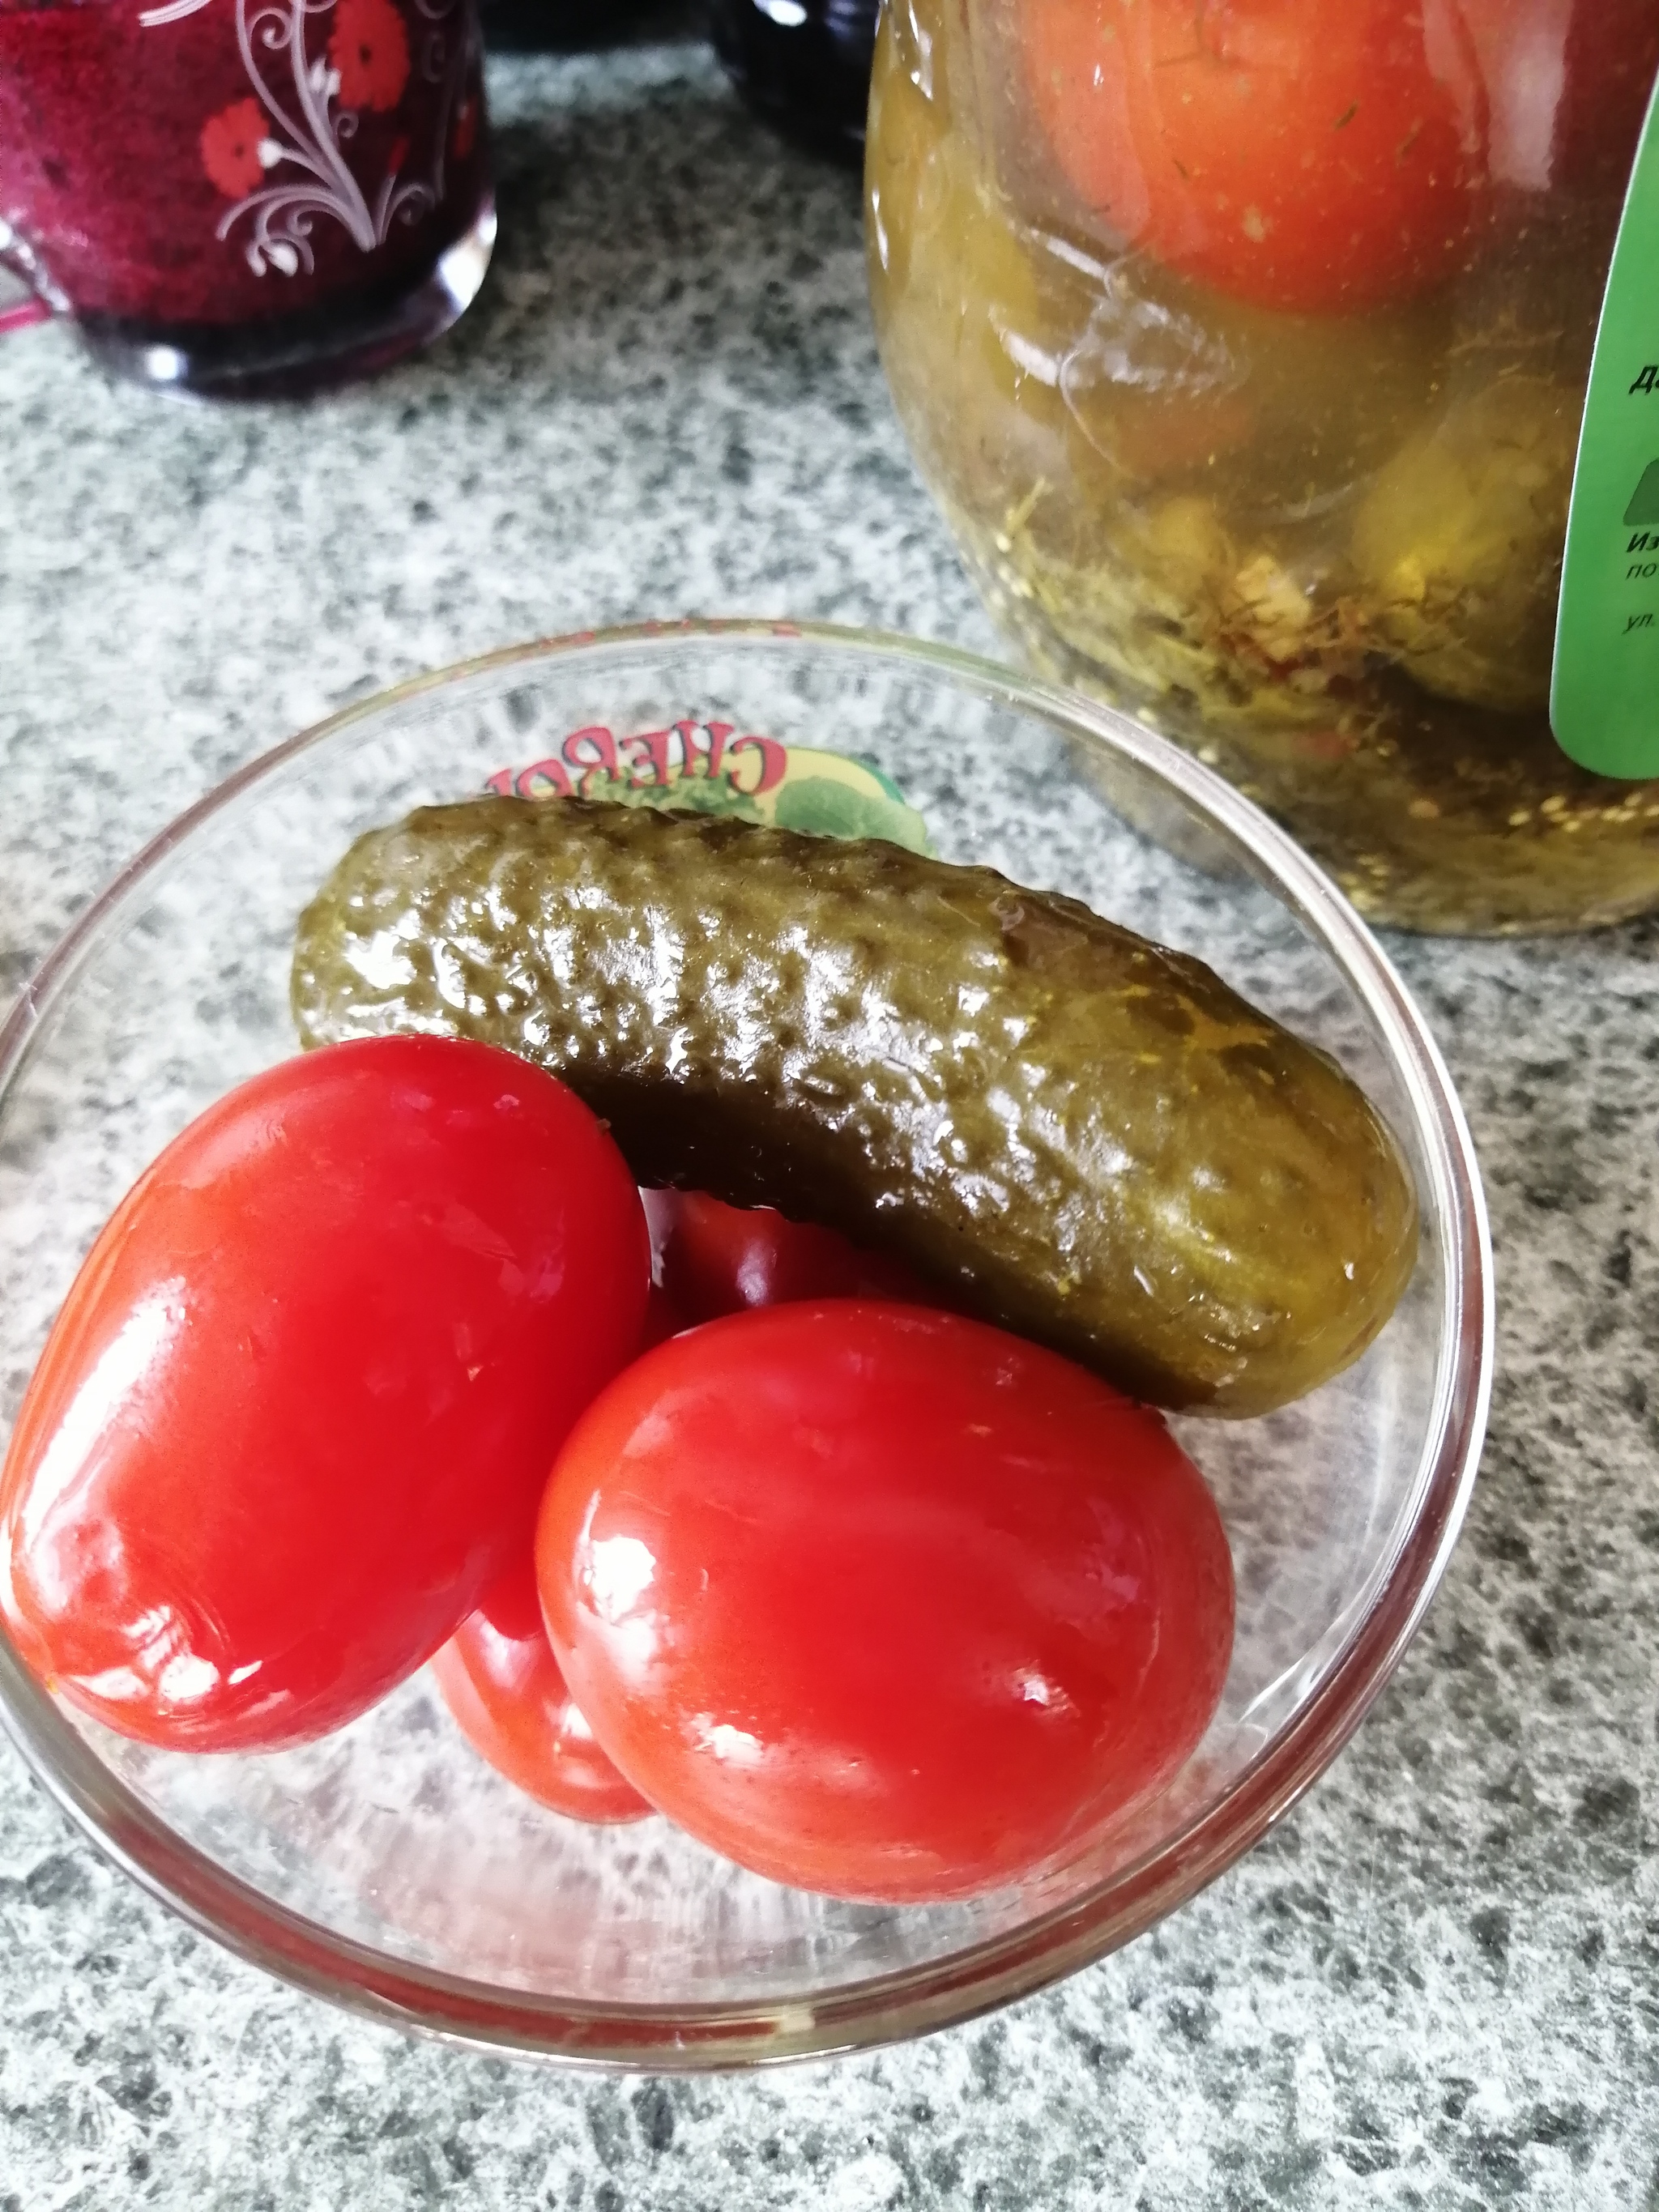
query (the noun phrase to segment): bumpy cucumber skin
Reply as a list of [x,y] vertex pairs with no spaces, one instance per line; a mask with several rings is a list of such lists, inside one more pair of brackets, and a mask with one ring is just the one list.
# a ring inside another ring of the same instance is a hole
[[1419,1228],[1414,1188],[1391,1135],[1359,1090],[1328,1059],[1242,1000],[1200,962],[1149,944],[1074,902],[871,841],[831,841],[735,821],[599,804],[490,798],[422,810],[355,843],[300,921],[293,971],[292,1007],[307,1045],[407,1030],[483,1039],[530,1059],[566,1080],[610,1126],[637,1176],[826,1223],[905,1260],[962,1307],[1070,1355],[1148,1402],[1242,1418],[1300,1397],[1357,1358],[1391,1313],[1416,1262]]

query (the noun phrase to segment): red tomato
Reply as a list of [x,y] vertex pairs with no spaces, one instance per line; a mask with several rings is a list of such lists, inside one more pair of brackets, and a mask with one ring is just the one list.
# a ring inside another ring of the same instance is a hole
[[556,1812],[592,1823],[621,1823],[641,1818],[652,1810],[600,1749],[570,1694],[549,1644],[539,1608],[533,1569],[527,1551],[520,1565],[508,1572],[430,1662],[447,1705],[472,1746],[507,1779]]
[[1540,211],[1532,196],[1553,189],[1622,202],[1659,64],[1659,14],[1651,0],[1456,0],[1457,11],[1468,34],[1489,106],[1489,166],[1493,180],[1518,197],[1510,210],[1511,222],[1559,223],[1564,210],[1553,205]]
[[1269,307],[1312,312],[1361,308],[1416,294],[1466,264],[1486,213],[1486,101],[1472,43],[1455,0],[1023,0],[1018,12],[1030,95],[1059,166],[1078,194],[1131,244],[1224,291]]
[[644,1193],[663,1291],[691,1323],[763,1306],[823,1297],[879,1297],[929,1304],[928,1292],[902,1263],[863,1250],[832,1229],[795,1222],[769,1208],[737,1208],[702,1193],[663,1190]]
[[644,1351],[691,1326],[689,1318],[665,1290],[653,1281],[651,1286],[638,1350]]
[[1231,1650],[1233,1603],[1229,1549],[1209,1492],[1158,1417],[1054,1354],[973,1321],[911,1307],[854,1302],[787,1305],[714,1322],[647,1352],[590,1406],[560,1454],[538,1522],[536,1566],[549,1635],[571,1688],[604,1748],[650,1802],[714,1849],[771,1878],[844,1897],[908,1903],[965,1896],[1000,1885],[1082,1844],[1115,1814],[1170,1778],[1201,1737],[1220,1694]]
[[30,1664],[76,1704],[121,1732],[173,1747],[216,1750],[278,1745],[325,1732],[365,1710],[433,1652],[529,1542],[539,1489],[571,1420],[637,1345],[647,1289],[648,1239],[636,1192],[611,1138],[574,1096],[538,1069],[483,1046],[407,1036],[341,1044],[271,1068],[213,1106],[168,1146],[121,1202],[75,1282],[27,1394],[0,1480],[0,1608]]
[[[1556,117],[1553,177],[1571,189],[1624,199],[1659,66],[1659,16],[1651,0],[1576,0],[1565,41],[1564,94]],[[1486,0],[1487,5],[1501,8],[1501,0]]]

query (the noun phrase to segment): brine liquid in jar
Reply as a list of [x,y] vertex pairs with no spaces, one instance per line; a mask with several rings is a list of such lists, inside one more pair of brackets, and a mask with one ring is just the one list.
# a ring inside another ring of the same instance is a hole
[[1576,768],[1553,737],[1547,710],[1563,549],[1587,380],[1609,261],[1659,58],[1659,0],[893,0],[877,52],[866,174],[871,276],[883,357],[905,430],[992,611],[1037,665],[1139,714],[1218,768],[1293,830],[1372,920],[1425,929],[1511,932],[1587,927],[1659,905],[1659,782],[1613,781]]

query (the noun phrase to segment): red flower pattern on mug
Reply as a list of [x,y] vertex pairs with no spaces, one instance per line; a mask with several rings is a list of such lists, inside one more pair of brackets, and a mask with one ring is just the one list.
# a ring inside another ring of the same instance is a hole
[[462,102],[456,114],[452,137],[452,153],[456,161],[464,161],[471,153],[476,139],[477,116],[477,104],[475,99],[470,97]]
[[249,97],[235,101],[211,117],[202,129],[199,143],[201,160],[207,176],[217,190],[228,198],[240,198],[258,185],[264,170],[258,149],[268,135],[267,118],[258,100]]
[[397,106],[407,82],[410,68],[408,37],[404,21],[392,0],[340,0],[328,49],[329,60],[339,78],[339,98],[343,106],[386,112]]

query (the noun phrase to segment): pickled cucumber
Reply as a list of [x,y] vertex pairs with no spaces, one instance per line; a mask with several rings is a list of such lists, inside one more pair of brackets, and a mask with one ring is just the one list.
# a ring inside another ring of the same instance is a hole
[[903,1259],[957,1304],[1072,1356],[1138,1395],[1166,1407],[1250,1416],[1301,1395],[1354,1359],[1388,1318],[1412,1271],[1419,1237],[1414,1190],[1389,1132],[1337,1066],[1241,1000],[1197,960],[1153,945],[1071,901],[876,842],[823,840],[750,823],[587,803],[490,799],[425,809],[358,840],[301,919],[292,975],[293,1011],[307,1045],[403,1030],[469,1036],[503,1046],[556,1073],[609,1123],[637,1177],[827,1223]]

